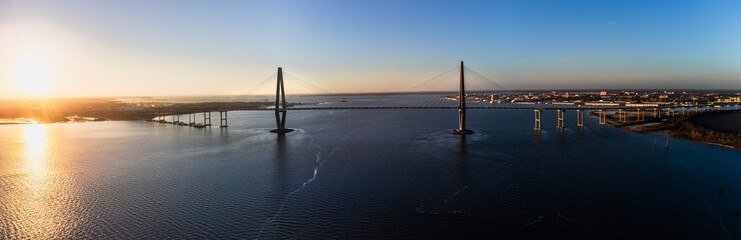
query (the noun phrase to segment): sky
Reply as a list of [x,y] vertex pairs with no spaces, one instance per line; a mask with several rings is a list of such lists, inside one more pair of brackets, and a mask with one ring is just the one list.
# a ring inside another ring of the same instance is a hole
[[279,66],[291,74],[333,93],[404,91],[465,61],[465,65],[508,89],[741,89],[741,0],[607,1],[594,0],[576,1],[530,0],[441,1],[425,0],[384,1],[380,0],[212,1],[169,0],[155,1],[140,0],[118,1],[82,0],[0,0],[0,97],[71,97],[193,95],[241,95],[275,73]]

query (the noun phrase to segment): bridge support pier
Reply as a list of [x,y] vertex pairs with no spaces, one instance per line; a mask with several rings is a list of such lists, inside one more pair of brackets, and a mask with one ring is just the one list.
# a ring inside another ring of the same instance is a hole
[[560,128],[564,128],[564,116],[565,110],[559,109],[557,111],[557,127]]
[[291,129],[285,128],[286,119],[287,111],[285,94],[285,90],[283,81],[283,77],[282,68],[280,67],[278,68],[277,81],[276,95],[275,106],[275,115],[277,128],[269,131],[274,133],[283,134],[294,131]]
[[465,104],[467,99],[466,99],[464,79],[464,64],[462,60],[460,63],[460,74],[459,97],[459,107],[458,112],[459,128],[457,129],[450,130],[450,133],[456,135],[465,135],[474,133],[472,130],[466,129],[466,106]]
[[685,116],[686,114],[686,108],[684,107],[682,107],[682,116]]
[[211,126],[211,112],[203,112],[204,120],[204,126]]
[[618,109],[618,113],[619,121],[624,122],[627,120],[626,112],[628,111],[623,111],[622,109]]
[[228,126],[227,111],[219,111],[220,115],[220,128],[227,128]]
[[196,115],[194,113],[190,113],[189,115],[188,113],[189,119],[188,125],[192,127],[192,126],[196,124],[195,119],[196,121]]
[[542,110],[538,109],[536,109],[534,110],[535,114],[535,124],[534,128],[537,132],[538,131],[542,130],[541,125],[541,114]]
[[644,114],[645,111],[642,111],[642,109],[637,109],[637,117],[638,121],[643,121],[645,119]]
[[657,118],[661,115],[659,115],[656,108],[651,109],[653,110],[653,118]]
[[605,110],[604,112],[601,108],[598,113],[599,119],[598,117],[599,121],[600,126],[601,125],[605,125],[606,123],[606,115]]
[[577,112],[577,126],[579,127],[583,127],[584,125],[584,110],[578,109]]

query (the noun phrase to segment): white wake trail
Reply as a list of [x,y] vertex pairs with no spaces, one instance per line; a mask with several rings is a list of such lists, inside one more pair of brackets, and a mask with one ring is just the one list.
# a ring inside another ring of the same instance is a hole
[[[276,214],[268,219],[269,220],[262,224],[260,230],[255,238],[255,239],[259,239],[263,232],[265,228],[265,224],[269,223],[272,224],[275,220],[281,213],[285,207],[287,202],[291,196],[299,192],[316,179],[320,169],[323,165],[324,161],[322,161],[321,155],[322,151],[322,147],[315,143],[314,137],[307,133],[306,134],[310,140],[309,144],[314,148],[317,149],[317,153],[315,159],[316,166],[314,168],[312,177],[306,181],[302,183],[300,187],[292,191],[285,196]],[[334,117],[333,120],[325,124],[317,130],[317,132],[321,131],[327,126],[334,122]],[[334,151],[327,155],[328,157],[334,154]]]

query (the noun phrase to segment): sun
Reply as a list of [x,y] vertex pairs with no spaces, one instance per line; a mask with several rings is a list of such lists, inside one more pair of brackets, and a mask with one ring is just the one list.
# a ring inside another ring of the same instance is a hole
[[13,78],[15,86],[15,90],[20,93],[35,96],[39,96],[47,93],[51,90],[52,80],[52,72],[46,63],[38,58],[30,57],[23,57],[15,68]]

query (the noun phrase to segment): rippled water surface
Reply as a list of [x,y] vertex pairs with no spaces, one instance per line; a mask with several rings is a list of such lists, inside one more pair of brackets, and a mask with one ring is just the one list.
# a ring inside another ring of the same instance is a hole
[[721,239],[741,237],[741,151],[681,140],[669,140],[670,150],[665,149],[665,138],[632,133],[598,125],[589,117],[584,128],[575,128],[573,111],[567,114],[567,129],[560,131],[555,128],[555,112],[543,112],[543,131],[537,135],[532,129],[532,110],[491,110],[469,111],[469,127],[477,132],[463,139],[446,132],[458,124],[455,110],[359,110],[355,111],[289,111],[288,125],[296,130],[282,138],[267,131],[274,126],[273,112],[265,111],[230,112],[229,129],[201,129],[145,122],[110,122],[0,126],[0,238],[252,238],[265,239],[288,238],[310,239],[327,238],[422,238],[660,238]]

